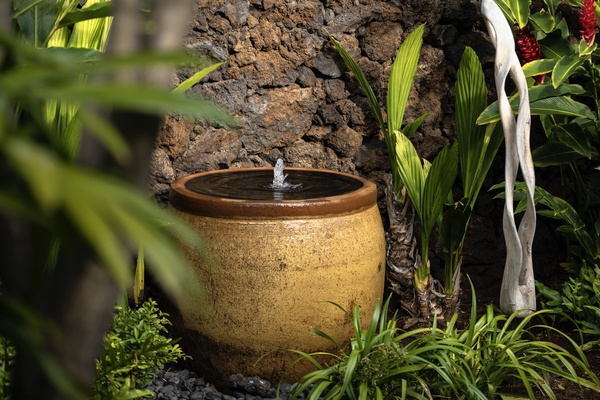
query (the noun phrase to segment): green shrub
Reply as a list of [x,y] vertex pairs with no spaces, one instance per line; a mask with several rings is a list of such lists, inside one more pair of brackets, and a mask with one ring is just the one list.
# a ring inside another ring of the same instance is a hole
[[[294,351],[314,364],[317,370],[304,376],[289,398],[295,398],[308,389],[307,400],[317,400],[321,395],[325,399],[425,399],[440,398],[493,400],[511,376],[522,382],[529,398],[535,398],[534,387],[552,399],[555,395],[549,383],[553,376],[600,392],[600,379],[590,370],[585,356],[577,344],[566,335],[548,326],[533,323],[536,317],[552,312],[548,310],[539,311],[519,320],[518,311],[510,315],[496,315],[491,304],[483,316],[476,318],[476,300],[474,296],[468,328],[463,331],[456,329],[457,315],[455,314],[444,330],[436,326],[436,322],[430,327],[404,332],[397,328],[395,318],[386,321],[389,300],[381,307],[378,303],[367,330],[361,328],[358,307],[353,310],[353,321],[356,337],[351,340],[348,352],[340,347],[341,355],[328,354],[335,362],[323,366],[314,356],[321,353],[310,354]],[[534,332],[550,332],[565,339],[573,348],[568,350],[551,342],[538,340]],[[316,334],[336,342],[325,333],[315,330]]]
[[96,364],[97,375],[94,390],[94,399],[120,399],[152,396],[152,392],[140,389],[149,384],[154,374],[168,363],[188,358],[176,342],[164,335],[168,332],[166,326],[170,324],[167,314],[157,309],[155,300],[147,300],[137,309],[118,307],[111,328],[105,337],[105,346],[103,354]]
[[4,338],[0,337],[0,400],[5,400],[9,398],[10,382],[10,371],[9,367],[12,365],[14,358],[14,347]]
[[[600,346],[600,268],[596,266],[591,267],[587,262],[583,261],[580,267],[578,274],[572,276],[562,285],[561,292],[550,288],[537,281],[536,285],[541,296],[543,298],[542,303],[544,307],[554,309],[562,322],[568,322],[573,321],[587,342],[582,347],[586,350],[594,346]],[[567,317],[559,317],[562,315]]]

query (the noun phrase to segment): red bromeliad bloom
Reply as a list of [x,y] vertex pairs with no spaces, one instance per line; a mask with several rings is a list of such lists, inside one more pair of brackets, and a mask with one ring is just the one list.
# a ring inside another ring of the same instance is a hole
[[[515,31],[515,35],[517,39],[517,44],[524,62],[527,63],[536,60],[542,59],[543,57],[540,46],[535,37],[529,30],[527,26],[522,28]],[[535,81],[539,84],[543,83],[545,74],[534,76]]]
[[580,32],[586,43],[588,47],[593,44],[597,30],[597,19],[595,9],[595,0],[582,0],[582,8],[579,14],[579,21],[581,28]]

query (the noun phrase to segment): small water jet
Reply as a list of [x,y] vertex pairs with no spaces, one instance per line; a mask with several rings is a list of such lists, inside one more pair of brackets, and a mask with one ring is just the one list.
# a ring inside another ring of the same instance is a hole
[[311,369],[311,365],[301,364],[291,367],[298,355],[285,351],[271,354],[261,362],[255,363],[259,357],[278,349],[297,349],[307,352],[336,351],[329,342],[310,333],[311,327],[323,330],[341,343],[347,342],[353,335],[353,328],[346,315],[329,302],[334,302],[349,311],[359,304],[367,323],[376,301],[383,296],[385,265],[385,237],[377,203],[377,189],[373,183],[360,177],[333,171],[305,168],[286,168],[284,174],[282,161],[274,168],[230,169],[205,172],[184,177],[172,183],[170,197],[171,207],[203,238],[216,262],[210,265],[204,255],[182,248],[196,269],[197,276],[205,291],[204,299],[189,297],[187,302],[178,304],[182,324],[175,323],[175,335],[181,336],[186,350],[193,358],[191,366],[215,383],[233,373],[262,377],[276,383],[286,372],[285,379],[293,382]]
[[268,187],[278,192],[281,191],[298,191],[302,190],[302,183],[294,184],[284,181],[289,175],[284,173],[284,163],[282,159],[278,159],[274,168],[273,177],[273,183]]

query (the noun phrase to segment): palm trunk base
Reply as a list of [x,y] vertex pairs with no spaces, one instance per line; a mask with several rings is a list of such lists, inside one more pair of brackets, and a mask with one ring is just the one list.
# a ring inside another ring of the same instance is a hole
[[[390,226],[386,234],[387,248],[387,271],[386,276],[388,287],[397,296],[400,307],[410,315],[405,321],[406,328],[420,321],[429,320],[435,315],[443,316],[442,305],[446,304],[443,290],[432,290],[432,287],[442,287],[439,283],[429,275],[428,282],[419,285],[415,285],[415,274],[418,266],[421,261],[418,251],[418,243],[413,232],[414,226],[415,212],[404,191],[402,196],[405,200],[401,203],[397,200],[392,183],[391,174],[386,178],[386,203]],[[420,286],[422,290],[416,290]]]
[[407,197],[403,191],[404,202],[399,202],[393,188],[390,174],[386,180],[386,204],[389,220],[389,228],[386,234],[387,248],[387,267],[386,278],[388,287],[397,297],[400,308],[409,314],[404,321],[404,328],[406,329],[417,323],[430,320],[436,315],[439,320],[449,320],[454,313],[458,311],[460,303],[460,291],[461,261],[453,277],[453,293],[448,295],[437,280],[429,276],[426,282],[416,282],[416,271],[421,261],[416,238],[413,232],[415,213]]
[[456,269],[454,272],[452,279],[452,293],[445,295],[444,302],[444,315],[446,319],[451,318],[453,314],[458,313],[460,306],[461,270],[462,258],[460,258]]

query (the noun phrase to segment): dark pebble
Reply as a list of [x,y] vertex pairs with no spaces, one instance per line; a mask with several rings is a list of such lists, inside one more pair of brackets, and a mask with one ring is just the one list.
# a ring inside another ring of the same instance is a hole
[[223,395],[220,393],[216,391],[210,391],[205,394],[205,399],[208,400],[221,400],[223,399]]
[[185,381],[189,379],[190,378],[190,374],[189,370],[185,369],[176,373],[176,377],[181,381]]
[[170,380],[172,378],[176,376],[175,372],[171,371],[165,371],[163,377],[166,380]]
[[159,389],[158,392],[161,393],[167,394],[169,392],[174,392],[175,388],[175,386],[173,385],[166,385],[168,386],[164,386]]
[[[239,373],[229,377],[229,387],[230,391],[226,394],[221,393],[214,385],[206,381],[195,373],[186,369],[180,370],[170,370],[156,372],[154,380],[145,388],[154,392],[156,400],[191,400],[287,400],[295,385],[283,383],[279,386],[279,397],[277,393],[277,387],[272,387],[269,382],[258,377],[245,377]],[[297,399],[302,400],[305,396],[301,394]]]

